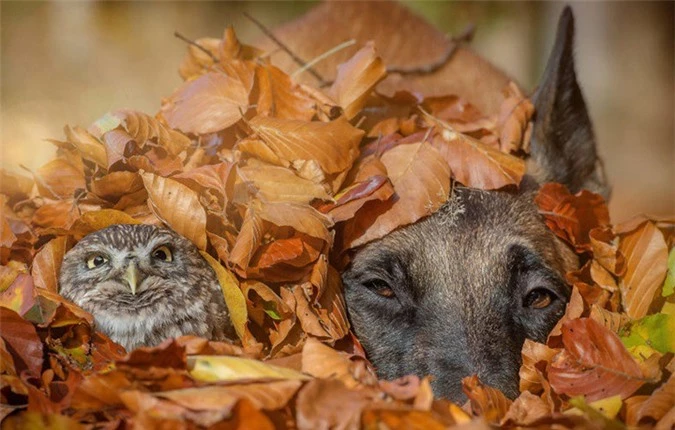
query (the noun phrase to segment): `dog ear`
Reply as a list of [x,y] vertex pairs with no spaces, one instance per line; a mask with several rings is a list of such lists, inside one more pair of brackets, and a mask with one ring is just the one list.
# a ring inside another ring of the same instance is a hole
[[570,7],[566,6],[560,17],[554,46],[538,88],[533,97],[535,108],[535,116],[531,144],[531,157],[528,163],[529,173],[536,178],[538,182],[558,182],[564,184],[574,193],[585,189],[601,194],[607,199],[611,190],[607,183],[601,161],[597,155],[594,134],[583,95],[576,78],[574,59],[574,17]]

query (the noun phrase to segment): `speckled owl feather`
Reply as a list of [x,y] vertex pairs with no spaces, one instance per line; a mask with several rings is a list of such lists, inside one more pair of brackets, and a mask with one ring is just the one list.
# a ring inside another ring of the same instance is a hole
[[215,273],[190,241],[170,230],[148,225],[114,225],[85,236],[65,255],[60,274],[60,294],[94,315],[96,327],[129,351],[137,347],[157,345],[167,338],[190,334],[217,340],[235,337],[223,295]]

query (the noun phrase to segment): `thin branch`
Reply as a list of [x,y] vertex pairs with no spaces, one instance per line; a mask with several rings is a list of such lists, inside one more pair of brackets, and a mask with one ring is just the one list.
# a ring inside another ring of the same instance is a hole
[[336,46],[316,57],[305,65],[300,68],[291,74],[291,77],[294,78],[317,63],[347,47],[354,45],[356,42],[353,38]]
[[404,75],[415,74],[428,74],[433,73],[446,64],[458,49],[462,43],[471,41],[475,31],[475,25],[469,24],[458,36],[452,36],[450,40],[454,43],[447,49],[442,58],[435,62],[421,66],[411,67],[399,66],[401,67],[387,67],[387,73],[396,73]]
[[174,36],[189,44],[190,45],[194,46],[199,49],[206,54],[212,59],[214,63],[218,63],[219,61],[210,51],[197,43],[189,39],[181,34],[177,31],[174,31]]
[[[263,24],[253,17],[247,13],[243,12],[244,16],[254,23],[262,32],[283,50],[301,67],[305,67],[307,63],[293,52],[291,49],[282,42],[267,28]],[[324,78],[315,70],[311,67],[306,67],[307,71],[319,81],[322,86],[325,82]]]

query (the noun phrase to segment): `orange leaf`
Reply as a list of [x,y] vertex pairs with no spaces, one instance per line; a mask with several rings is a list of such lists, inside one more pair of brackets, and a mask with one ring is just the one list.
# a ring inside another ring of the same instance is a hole
[[40,251],[35,256],[32,264],[31,273],[36,287],[47,289],[54,292],[58,292],[58,281],[60,270],[64,255],[67,249],[67,237],[63,236],[52,240],[42,247]]
[[346,117],[350,120],[356,116],[363,108],[369,95],[378,83],[386,77],[386,68],[382,60],[377,54],[373,42],[368,42],[364,47],[357,52],[346,62],[338,66],[337,76],[333,84],[330,89],[330,93],[333,97],[343,109]]
[[619,285],[622,297],[622,303],[626,313],[632,318],[637,319],[646,316],[657,292],[663,284],[667,271],[668,249],[662,234],[652,222],[646,222],[638,229],[621,237],[618,250],[626,257],[626,271],[620,278]]
[[391,208],[380,215],[361,234],[357,231],[348,242],[348,248],[359,246],[382,237],[400,226],[412,223],[425,216],[430,215],[448,200],[450,189],[450,169],[439,152],[427,143],[415,143],[396,146],[382,155],[381,160],[385,166],[396,193]]
[[37,187],[41,196],[53,199],[61,199],[72,198],[77,190],[84,190],[86,186],[84,174],[81,165],[77,167],[64,159],[57,158],[40,167],[34,175]]
[[277,156],[284,167],[304,161],[314,160],[325,174],[339,173],[351,167],[358,154],[358,146],[365,132],[354,127],[343,117],[328,123],[272,118],[261,116],[256,116],[248,123],[251,127],[267,146],[269,151]]
[[166,178],[149,173],[140,173],[149,196],[148,204],[156,216],[175,231],[190,240],[201,250],[205,250],[207,245],[206,228],[206,213],[199,201],[199,195],[188,187],[172,179]]
[[641,369],[621,342],[618,336],[593,319],[583,318],[569,321],[562,326],[562,338],[566,349],[554,359],[549,370],[549,381],[554,391],[572,396],[585,395],[588,402],[620,394],[623,400],[628,397],[644,384],[651,381],[651,375],[643,375]]
[[577,252],[588,251],[592,249],[589,234],[593,228],[609,225],[609,216],[608,209],[604,200],[600,195],[584,190],[575,195],[571,194],[564,185],[556,183],[546,183],[540,189],[534,201],[539,206],[539,212],[544,216],[547,226],[557,235],[575,247]]
[[230,76],[223,73],[208,73],[184,84],[168,99],[161,109],[162,114],[171,128],[175,128],[185,133],[200,134],[214,133],[227,128],[236,123],[242,116],[242,112],[248,110],[249,100],[249,94],[253,80],[253,67],[248,67],[247,72],[251,76],[245,76],[244,81],[238,76]]
[[315,199],[324,200],[331,200],[324,187],[316,183],[298,176],[291,170],[283,167],[275,166],[257,162],[238,168],[237,172],[244,181],[249,181],[257,188],[259,196],[264,200],[268,201],[308,203]]
[[484,385],[475,374],[462,380],[462,389],[469,399],[471,403],[471,409],[474,414],[483,416],[488,422],[497,423],[505,416],[512,403],[500,390]]
[[293,82],[289,76],[279,69],[271,65],[261,65],[256,67],[256,77],[258,81],[259,90],[259,94],[256,111],[260,115],[286,119],[311,120],[315,112],[314,107],[315,103],[301,91],[298,85]]

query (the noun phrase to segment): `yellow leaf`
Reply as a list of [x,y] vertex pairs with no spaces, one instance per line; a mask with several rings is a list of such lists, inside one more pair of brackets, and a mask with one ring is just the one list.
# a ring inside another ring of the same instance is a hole
[[243,339],[246,324],[248,317],[245,297],[239,287],[239,283],[235,276],[228,270],[222,266],[219,262],[206,252],[200,251],[201,254],[215,272],[219,281],[229,313],[230,319],[239,338]]
[[205,382],[228,381],[234,381],[256,379],[308,380],[312,379],[312,377],[294,370],[272,365],[256,360],[241,357],[221,356],[213,356],[199,355],[188,357],[188,366],[191,375],[194,379]]

